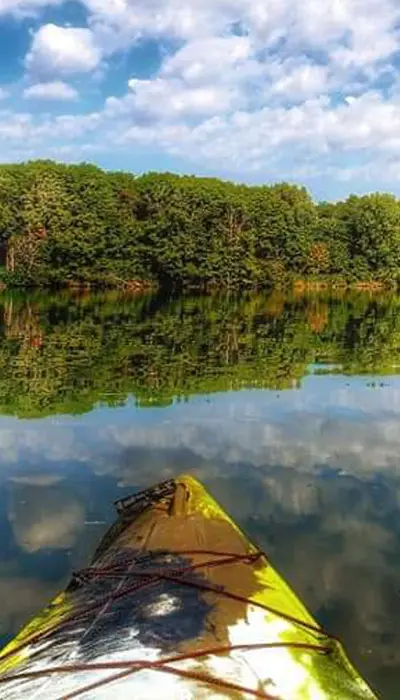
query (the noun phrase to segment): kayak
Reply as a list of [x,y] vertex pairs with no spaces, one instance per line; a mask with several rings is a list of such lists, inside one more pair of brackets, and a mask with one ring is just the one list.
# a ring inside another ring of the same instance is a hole
[[271,564],[266,555],[253,544],[197,480],[184,474],[117,502],[118,518],[99,544],[91,564],[85,569],[74,573],[66,590],[55,599],[0,652],[0,697],[4,700],[69,700],[76,697],[91,700],[131,699],[138,700],[178,700],[260,698],[277,700],[378,700],[376,696],[352,665],[339,641],[321,628]]

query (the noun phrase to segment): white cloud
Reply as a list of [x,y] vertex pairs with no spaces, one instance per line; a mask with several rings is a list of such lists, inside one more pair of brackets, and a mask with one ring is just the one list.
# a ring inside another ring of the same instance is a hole
[[[81,28],[44,24],[34,35],[25,63],[34,85],[25,91],[25,97],[72,100],[76,95],[73,88],[64,83],[66,76],[87,73],[92,79],[114,54],[149,38],[170,46],[157,72],[145,79],[131,78],[125,95],[108,96],[104,108],[95,113],[71,115],[54,122],[47,116],[10,115],[9,123],[0,121],[0,135],[21,133],[21,118],[27,125],[27,138],[17,152],[27,156],[69,152],[124,149],[139,144],[184,159],[192,170],[197,166],[242,179],[309,178],[324,172],[332,179],[351,182],[357,171],[366,182],[383,165],[385,172],[379,175],[398,181],[400,84],[392,58],[399,44],[400,4],[395,0],[335,0],[327,4],[316,0],[188,0],[183,5],[181,0],[81,0],[88,13],[87,27]],[[0,12],[31,12],[52,4],[58,0],[0,0]],[[384,78],[387,90],[378,88]]]
[[[289,177],[298,170],[299,174],[327,172],[336,179],[361,175],[365,181],[374,176],[374,163],[390,163],[390,170],[381,169],[380,178],[398,177],[400,152],[400,100],[385,101],[379,93],[371,92],[333,107],[328,97],[313,99],[287,107],[279,104],[250,112],[240,105],[242,96],[226,85],[221,91],[200,85],[186,90],[184,81],[160,78],[153,81],[137,81],[123,99],[109,98],[103,111],[78,115],[70,114],[55,117],[0,111],[0,142],[4,159],[37,155],[72,152],[79,160],[79,147],[88,152],[105,151],[111,148],[125,153],[129,145],[149,146],[198,164],[207,165],[215,171],[223,165],[224,171],[239,176],[260,170],[263,179]],[[357,172],[351,165],[351,155],[363,153],[371,165],[358,166]],[[347,154],[349,159],[344,166],[335,161],[337,154]],[[228,103],[236,103],[236,110],[225,111]]]
[[26,58],[26,66],[30,72],[41,75],[68,74],[89,72],[94,70],[99,64],[101,60],[101,51],[95,42],[95,38],[90,30],[85,28],[61,27],[51,23],[41,26],[34,36],[31,48]]
[[165,60],[156,78],[145,80],[133,79],[129,81],[130,92],[121,99],[110,98],[106,104],[106,113],[129,115],[138,122],[146,122],[153,119],[160,119],[171,124],[187,119],[201,120],[209,116],[220,114],[227,114],[238,108],[245,108],[248,104],[248,93],[250,86],[259,85],[266,76],[266,67],[254,58],[254,48],[248,38],[231,36],[210,38],[187,43],[183,48]]
[[289,65],[283,64],[278,65],[271,91],[273,95],[278,95],[285,100],[289,101],[294,98],[301,98],[305,99],[312,96],[328,92],[329,86],[329,71],[326,66],[314,65],[307,63],[297,66],[295,61],[290,61]]
[[398,136],[400,127],[400,102],[387,103],[378,93],[368,93],[348,103],[333,107],[328,98],[313,99],[291,107],[278,106],[262,108],[253,112],[241,111],[204,120],[193,126],[186,124],[171,124],[167,118],[164,123],[153,126],[138,124],[127,128],[119,137],[121,143],[153,143],[167,152],[193,156],[198,161],[205,162],[214,167],[223,162],[227,169],[238,172],[247,172],[258,162],[268,176],[274,175],[272,157],[278,164],[278,169],[282,167],[280,163],[287,157],[291,159],[290,168],[297,164],[324,159],[328,162],[332,153],[367,151],[371,157],[380,154],[400,155],[400,144]]
[[114,0],[110,2],[106,0],[84,0],[85,5],[91,13],[91,25],[96,35],[100,36],[108,51],[113,51],[120,47],[126,47],[144,37],[171,37],[183,39],[211,36],[223,31],[237,10],[232,12],[232,6],[237,0],[218,1],[214,3],[209,0],[190,0],[184,4],[179,0]]
[[[144,117],[149,116],[164,117],[167,112],[169,121],[186,116],[193,116],[198,118],[219,113],[224,113],[228,111],[235,96],[233,91],[220,89],[216,86],[209,85],[193,87],[187,87],[184,82],[175,79],[169,80],[161,78],[154,80],[130,80],[129,85],[132,92],[122,103],[125,110],[131,108],[133,113],[142,113]],[[108,106],[114,103],[109,101]]]
[[374,52],[386,57],[393,48],[391,34],[399,17],[399,7],[396,0],[336,0],[328,4],[315,0],[219,0],[189,0],[183,5],[181,0],[85,0],[85,5],[91,13],[91,22],[96,31],[104,31],[108,27],[108,39],[114,32],[114,39],[123,42],[131,42],[142,36],[172,35],[185,40],[191,40],[199,36],[224,36],[234,24],[256,39],[263,48],[276,45],[282,39],[294,49],[309,47],[328,49],[331,45],[340,42],[354,50],[365,46],[366,42],[377,47]]
[[[78,115],[70,114],[53,117],[48,114],[40,114],[36,116],[29,113],[14,113],[10,110],[0,110],[0,136],[1,162],[8,162],[17,161],[41,157],[59,159],[68,161],[87,160],[90,152],[108,148],[110,144],[105,144],[103,140],[103,133],[99,132],[98,127],[104,125],[99,114],[93,113]],[[86,143],[81,142],[85,139]]]
[[[354,29],[347,46],[343,45],[332,51],[332,59],[347,68],[353,66],[362,67],[387,58],[398,50],[398,32],[395,28],[399,18],[398,7],[391,3],[374,3],[374,12],[368,15],[362,14],[358,17],[356,30]],[[378,10],[381,5],[381,11]]]
[[9,92],[4,88],[0,87],[0,100],[8,99],[6,98],[9,96]]
[[[227,70],[231,79],[231,70],[235,71],[237,79],[242,77],[242,70],[246,69],[246,74],[251,76],[248,65],[252,58],[253,48],[249,37],[224,36],[226,37],[210,37],[206,39],[197,39],[187,43],[184,47],[166,60],[162,68],[162,74],[167,77],[180,77],[188,84],[202,84],[216,80],[224,82]],[[254,71],[254,67],[250,62],[250,66]],[[257,68],[262,68],[260,63]]]
[[76,100],[78,97],[78,93],[76,89],[66,83],[59,81],[52,81],[54,82],[38,83],[33,85],[25,89],[23,94],[26,99],[65,101]]
[[[122,98],[109,97],[103,116],[104,120],[120,119],[114,138],[115,145],[135,144],[156,146],[163,151],[218,170],[223,162],[225,172],[244,176],[258,171],[268,178],[310,174],[324,168],[334,177],[340,177],[335,161],[340,153],[369,151],[372,158],[397,148],[400,104],[393,93],[389,98],[371,86],[388,67],[387,60],[396,48],[400,7],[390,0],[345,0],[322,7],[320,0],[282,0],[267,3],[233,0],[214,2],[189,0],[182,15],[174,0],[154,0],[150,3],[115,2],[108,5],[100,0],[88,0],[87,5],[93,13],[91,23],[94,33],[100,32],[107,44],[112,31],[117,45],[142,36],[175,35],[183,41],[181,48],[164,60],[157,75],[147,80],[130,80],[128,93]],[[234,23],[243,30],[241,36],[229,32]],[[106,19],[109,33],[107,40],[101,32]],[[340,94],[352,96],[347,102],[340,100]]]

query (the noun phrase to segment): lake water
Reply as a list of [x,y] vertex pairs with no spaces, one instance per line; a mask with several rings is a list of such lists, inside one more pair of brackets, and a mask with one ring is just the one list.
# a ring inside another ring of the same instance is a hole
[[114,520],[113,500],[186,470],[196,474],[270,557],[322,624],[342,638],[352,659],[385,700],[397,700],[400,675],[400,299],[395,296],[284,297],[279,295],[166,299],[151,297],[127,298],[116,295],[75,297],[65,295],[3,296],[0,301],[0,640],[5,643],[25,621],[66,585],[72,570],[86,565],[104,529]]

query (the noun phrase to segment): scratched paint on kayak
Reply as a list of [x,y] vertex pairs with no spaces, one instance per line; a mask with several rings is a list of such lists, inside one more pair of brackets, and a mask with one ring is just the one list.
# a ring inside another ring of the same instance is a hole
[[150,700],[161,697],[180,700],[265,697],[284,700],[372,700],[376,697],[350,663],[339,642],[323,631],[263,554],[250,542],[233,521],[195,479],[184,475],[117,503],[118,519],[98,547],[91,566],[75,575],[64,593],[55,600],[0,653],[1,697],[7,700],[20,698],[58,700],[78,697],[96,700],[134,697],[138,700]]

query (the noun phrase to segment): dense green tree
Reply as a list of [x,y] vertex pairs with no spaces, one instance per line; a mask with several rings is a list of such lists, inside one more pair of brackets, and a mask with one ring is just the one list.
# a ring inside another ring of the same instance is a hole
[[63,285],[146,286],[150,284],[175,287],[240,289],[257,286],[282,285],[296,279],[315,278],[337,281],[398,283],[400,268],[400,203],[394,196],[379,194],[351,198],[341,203],[315,203],[304,188],[285,183],[268,186],[249,187],[215,179],[152,173],[137,177],[129,173],[104,171],[91,164],[67,165],[46,161],[33,161],[25,164],[0,166],[0,270],[3,280],[10,285],[35,286]]
[[324,244],[326,252],[326,259],[322,267],[312,265],[313,261],[311,255],[310,266],[310,272],[319,275],[327,272],[331,275],[336,276],[342,276],[349,279],[353,274],[352,263],[349,250],[349,235],[342,203],[335,204],[323,202],[317,206],[317,219],[314,237],[316,243]]
[[315,206],[306,190],[296,186],[283,183],[270,187],[260,187],[252,189],[250,193],[250,206],[256,241],[256,253],[259,261],[261,278],[265,280],[280,281],[289,272],[300,274],[307,274],[308,257],[313,240],[317,214]]
[[351,196],[344,205],[342,215],[345,221],[349,243],[349,254],[354,263],[354,275],[362,277],[397,280],[399,274],[400,258],[400,204],[394,196],[387,194],[374,194],[362,197]]

